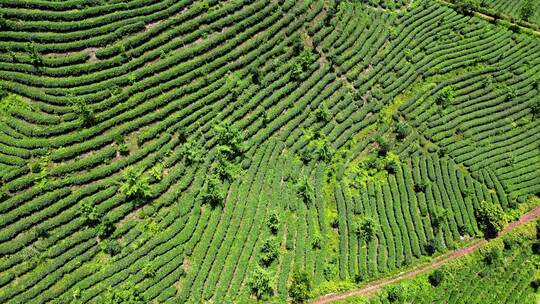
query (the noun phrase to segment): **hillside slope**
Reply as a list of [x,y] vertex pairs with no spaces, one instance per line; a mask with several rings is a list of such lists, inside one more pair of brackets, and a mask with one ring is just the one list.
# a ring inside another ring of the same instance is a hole
[[[255,270],[270,273],[273,299],[283,302],[288,298],[289,281],[296,268],[306,270],[316,287],[336,281],[359,281],[385,275],[436,251],[444,252],[466,237],[484,233],[476,211],[484,201],[510,211],[540,192],[540,40],[453,10],[435,1],[385,1],[386,5],[323,1],[236,0],[232,1],[166,1],[142,0],[86,1],[0,0],[0,187],[0,303],[105,303],[113,297],[127,297],[122,290],[141,303],[220,303],[249,301]],[[375,230],[366,238],[366,230],[371,223]]]

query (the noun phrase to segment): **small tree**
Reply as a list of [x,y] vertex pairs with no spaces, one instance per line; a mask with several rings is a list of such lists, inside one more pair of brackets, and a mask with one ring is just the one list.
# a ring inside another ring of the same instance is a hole
[[211,175],[207,177],[204,185],[202,191],[202,197],[203,203],[208,203],[210,206],[215,207],[219,205],[223,204],[224,197],[223,188],[222,184],[220,180],[215,174],[211,174]]
[[180,150],[180,153],[181,157],[185,158],[187,164],[189,165],[195,163],[200,162],[203,151],[202,145],[199,142],[195,137],[191,137],[187,139],[187,140],[182,146]]
[[432,238],[425,244],[424,248],[426,253],[431,256],[432,255],[436,252],[437,252],[437,243],[436,239]]
[[436,207],[432,215],[432,223],[433,227],[437,229],[441,227],[444,222],[445,222],[449,215],[449,213],[448,209],[439,206],[437,207]]
[[100,246],[101,250],[107,254],[111,255],[109,256],[114,256],[121,252],[121,247],[117,240],[113,239],[109,240],[105,240],[101,241]]
[[441,283],[444,278],[444,273],[442,270],[438,269],[437,269],[428,276],[428,279],[431,285],[435,287],[436,287]]
[[393,142],[385,137],[383,136],[378,136],[376,139],[376,141],[378,145],[378,149],[379,155],[384,156],[391,150],[393,146]]
[[447,107],[452,104],[453,100],[454,100],[455,94],[454,88],[451,86],[449,87],[445,87],[439,94],[436,99],[436,103],[441,106],[443,107]]
[[228,146],[218,146],[218,152],[216,158],[216,162],[213,164],[212,169],[222,180],[233,180],[235,176],[239,173],[240,169],[239,165],[231,160],[230,156],[233,153]]
[[108,217],[106,216],[102,218],[100,223],[97,228],[97,235],[100,239],[104,239],[110,236],[115,230],[115,225],[114,227],[112,220]]
[[279,228],[280,224],[280,218],[278,213],[276,210],[272,210],[268,215],[266,221],[269,228],[272,233],[272,234],[276,234]]
[[481,201],[476,211],[476,218],[481,230],[489,237],[496,236],[498,232],[502,230],[507,223],[507,217],[500,205],[486,202],[487,201]]
[[292,280],[291,284],[289,288],[289,294],[292,299],[294,303],[302,303],[308,300],[311,294],[312,286],[311,279],[309,275],[306,271],[296,269],[293,274]]
[[398,122],[395,128],[395,130],[397,134],[397,138],[401,140],[402,139],[403,139],[409,135],[411,131],[411,127],[405,122],[399,121],[401,122]]
[[463,14],[470,14],[476,10],[478,6],[478,1],[474,0],[455,0],[454,2],[456,11]]
[[70,102],[71,104],[74,108],[75,113],[79,116],[83,124],[83,125],[88,126],[95,124],[96,120],[94,112],[90,108],[84,100],[80,98],[73,98]]
[[531,110],[534,117],[540,117],[540,99],[537,99],[533,104],[531,107]]
[[333,153],[334,152],[324,135],[321,136],[321,137],[315,140],[313,140],[309,143],[309,147],[313,148],[313,151],[318,158],[319,159],[323,161],[329,161],[332,159]]
[[274,282],[271,275],[269,271],[264,269],[257,265],[252,273],[250,278],[248,281],[248,285],[250,289],[252,295],[253,295],[259,300],[265,300],[271,297],[274,293]]
[[502,264],[504,259],[503,253],[501,249],[497,247],[493,247],[488,251],[484,254],[484,261],[487,265],[491,265],[498,266]]
[[215,135],[218,145],[228,147],[228,149],[222,149],[228,151],[228,157],[233,158],[242,154],[245,148],[243,143],[244,139],[242,132],[241,132],[230,124],[228,121],[224,121],[212,127]]
[[164,168],[163,163],[159,162],[158,161],[150,170],[150,175],[159,181],[160,180],[163,178],[163,172]]
[[123,174],[123,181],[120,186],[120,191],[128,197],[133,198],[146,198],[151,196],[151,193],[148,176],[143,175],[143,170],[137,170],[132,167],[128,167]]
[[126,286],[119,288],[115,288],[109,287],[107,290],[98,302],[104,304],[142,304],[146,303],[142,297],[139,292],[132,283],[131,283]]
[[248,70],[249,74],[251,74],[251,81],[254,82],[252,83],[257,85],[260,84],[260,78],[261,78],[259,70],[257,67],[251,66]]
[[355,233],[361,238],[366,240],[366,242],[368,242],[372,240],[377,233],[379,229],[377,222],[372,217],[368,216],[363,216],[357,221],[355,229]]
[[314,112],[314,115],[318,122],[326,122],[330,121],[331,115],[327,105],[325,102],[322,102],[317,108]]
[[101,218],[101,214],[97,211],[97,208],[90,203],[86,202],[82,204],[80,209],[80,213],[85,223],[86,224],[92,226],[100,222]]
[[269,238],[264,241],[262,246],[261,247],[260,256],[259,261],[262,266],[268,267],[274,261],[279,257],[279,245],[277,241],[273,238]]
[[520,10],[520,18],[526,21],[530,21],[528,20],[534,15],[535,11],[533,0],[525,0]]
[[27,48],[27,52],[29,52],[31,62],[34,66],[39,67],[43,65],[43,57],[42,55],[34,43],[28,43],[26,47]]
[[399,303],[403,303],[407,300],[408,296],[408,291],[403,284],[404,283],[398,283],[400,284],[393,285],[389,285],[386,289],[387,298],[390,303],[394,303],[395,302]]
[[322,238],[319,232],[317,231],[314,235],[311,243],[312,247],[312,249],[321,249],[322,247]]
[[313,195],[314,191],[308,176],[303,176],[298,182],[296,185],[297,192],[298,194],[306,204],[310,205],[313,201]]

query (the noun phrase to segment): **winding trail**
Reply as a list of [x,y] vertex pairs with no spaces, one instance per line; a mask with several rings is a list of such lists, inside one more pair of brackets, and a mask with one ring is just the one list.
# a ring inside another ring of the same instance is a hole
[[[484,239],[477,239],[465,247],[451,251],[434,259],[428,263],[419,266],[407,272],[403,272],[393,276],[373,281],[362,287],[347,292],[327,294],[312,301],[313,304],[321,304],[333,302],[339,300],[343,300],[350,297],[358,295],[368,295],[373,293],[388,285],[426,272],[438,268],[444,264],[463,256],[474,252],[488,242]],[[501,236],[511,231],[524,224],[531,222],[540,217],[540,205],[530,211],[522,215],[519,220],[513,221],[500,232],[498,236]]]

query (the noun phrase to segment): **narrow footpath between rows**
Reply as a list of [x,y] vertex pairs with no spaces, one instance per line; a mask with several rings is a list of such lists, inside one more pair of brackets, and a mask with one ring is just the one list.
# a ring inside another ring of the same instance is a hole
[[[403,272],[394,276],[373,281],[362,287],[347,292],[327,294],[312,301],[313,304],[321,304],[328,303],[339,300],[343,300],[352,296],[361,295],[368,295],[375,292],[388,285],[426,272],[437,268],[451,261],[460,257],[474,252],[487,242],[485,239],[479,239],[464,247],[451,251],[434,259],[428,263],[415,268],[407,272]],[[514,221],[505,227],[503,231],[499,233],[499,236],[503,235],[522,225],[532,221],[539,217],[540,217],[540,206],[537,207],[521,216],[519,220]]]

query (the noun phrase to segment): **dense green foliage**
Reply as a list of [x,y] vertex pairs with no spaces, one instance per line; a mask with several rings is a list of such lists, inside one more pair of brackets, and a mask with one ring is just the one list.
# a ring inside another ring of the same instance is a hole
[[537,303],[540,296],[537,291],[537,284],[540,274],[540,256],[530,248],[538,241],[533,224],[529,224],[499,239],[492,240],[478,251],[471,255],[462,257],[445,265],[438,269],[385,287],[382,291],[370,297],[358,297],[336,302],[346,304],[417,303],[421,304],[426,303],[484,303],[488,304],[511,303]]
[[[247,301],[301,301],[329,290],[343,290],[455,247],[464,238],[480,236],[485,224],[500,230],[500,211],[515,216],[540,190],[540,129],[539,116],[540,42],[536,36],[479,18],[443,2],[399,0],[331,1],[212,0],[16,1],[0,0],[0,303],[93,303],[127,301],[150,303],[241,303]],[[518,19],[526,0],[513,2],[484,1]],[[481,213],[484,200],[493,206]]]

